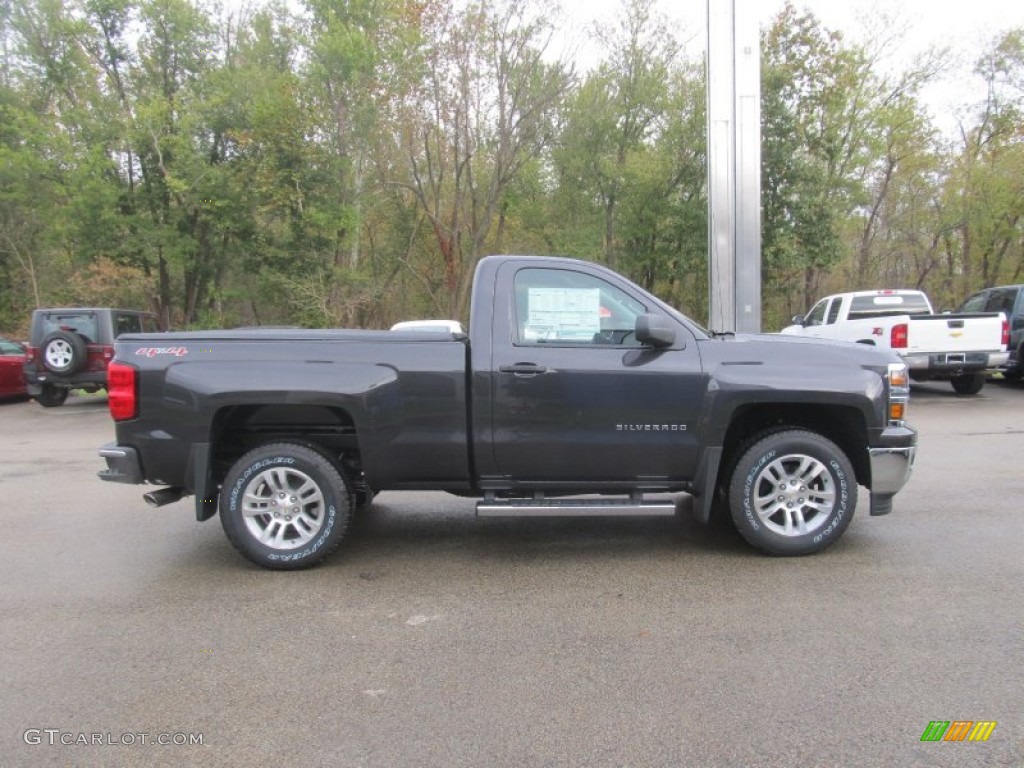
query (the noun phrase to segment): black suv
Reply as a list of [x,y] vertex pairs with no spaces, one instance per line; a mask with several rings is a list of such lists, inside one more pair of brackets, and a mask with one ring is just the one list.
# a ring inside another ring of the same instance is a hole
[[93,392],[107,388],[107,367],[114,354],[113,343],[120,334],[158,331],[156,315],[140,311],[104,308],[52,308],[34,310],[31,322],[29,356],[24,366],[24,376],[29,394],[45,407],[54,407],[64,404],[70,390],[77,389]]
[[1009,358],[1002,372],[1005,378],[1016,381],[1024,377],[1024,285],[997,286],[985,289],[969,297],[956,311],[960,313],[983,312],[1004,312],[1010,327]]

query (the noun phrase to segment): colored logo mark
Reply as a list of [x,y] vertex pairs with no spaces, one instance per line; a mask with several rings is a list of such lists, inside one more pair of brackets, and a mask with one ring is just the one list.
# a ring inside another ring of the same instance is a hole
[[930,721],[920,739],[923,742],[931,742],[944,741],[951,742],[974,741],[987,741],[997,725],[997,721]]

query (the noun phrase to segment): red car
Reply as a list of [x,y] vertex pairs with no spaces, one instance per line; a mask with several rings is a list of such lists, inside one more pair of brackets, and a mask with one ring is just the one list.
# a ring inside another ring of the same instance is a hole
[[28,357],[25,347],[15,342],[0,337],[0,398],[24,398],[28,395],[23,372],[23,366]]

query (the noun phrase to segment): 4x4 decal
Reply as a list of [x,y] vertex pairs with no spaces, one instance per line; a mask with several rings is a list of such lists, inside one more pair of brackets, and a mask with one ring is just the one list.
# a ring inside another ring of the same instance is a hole
[[188,354],[188,347],[143,347],[136,350],[135,355],[151,358],[158,356],[169,356],[182,357]]

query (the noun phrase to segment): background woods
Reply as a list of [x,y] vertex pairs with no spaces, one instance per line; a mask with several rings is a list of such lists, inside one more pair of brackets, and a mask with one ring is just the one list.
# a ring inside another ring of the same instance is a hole
[[[307,0],[228,11],[184,0],[0,0],[0,329],[18,337],[35,305],[107,304],[151,308],[174,327],[286,324],[380,327],[415,316],[466,318],[473,267],[487,253],[551,253],[607,262],[702,321],[706,314],[706,221],[703,63],[687,52],[685,34],[655,14],[650,0],[624,0],[617,17],[592,31],[603,57],[584,72],[563,55],[551,6],[526,0],[452,4],[438,0]],[[956,135],[940,134],[920,97],[921,88],[940,71],[941,54],[924,55],[906,72],[880,68],[882,35],[865,44],[852,42],[790,5],[762,30],[764,325],[772,331],[826,290],[884,287],[923,287],[945,308],[982,286],[1024,280],[1024,29],[998,35],[976,61],[977,103],[960,117]]]

